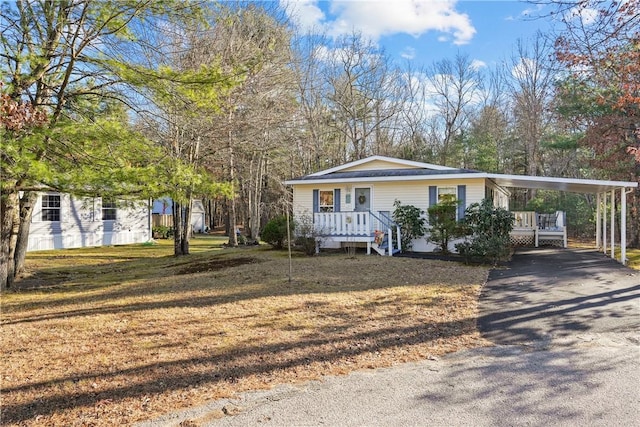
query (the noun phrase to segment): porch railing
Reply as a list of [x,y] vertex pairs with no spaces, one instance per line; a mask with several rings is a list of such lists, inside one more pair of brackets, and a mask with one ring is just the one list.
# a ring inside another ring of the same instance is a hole
[[536,228],[536,212],[532,211],[513,211],[515,219],[514,224],[514,228],[532,228],[530,229]]
[[387,236],[387,244],[388,254],[392,257],[394,250],[393,233],[391,232],[395,231],[396,241],[396,245],[395,252],[400,252],[402,248],[401,247],[401,230],[399,225],[391,218],[382,212],[378,212],[379,217],[372,213],[371,215],[378,221],[379,225],[379,229],[384,231]]
[[371,217],[370,212],[326,212],[314,213],[314,227],[317,233],[324,236],[371,236],[374,230],[371,225]]
[[401,250],[401,233],[400,226],[385,214],[381,212],[374,213],[370,211],[360,212],[351,211],[347,212],[326,212],[314,213],[314,229],[318,235],[336,238],[345,237],[358,237],[370,239],[370,242],[374,242],[376,235],[376,231],[384,233],[386,245],[379,243],[378,246],[387,248],[390,255]]

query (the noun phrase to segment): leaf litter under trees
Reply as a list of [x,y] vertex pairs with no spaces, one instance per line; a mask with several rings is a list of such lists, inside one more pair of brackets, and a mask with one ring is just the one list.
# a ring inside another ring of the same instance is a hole
[[[261,248],[213,250],[209,247],[200,252],[197,245],[211,245],[210,237],[194,240],[194,252],[189,259],[170,257],[169,242],[158,246],[88,249],[39,253],[29,259],[30,279],[41,287],[3,296],[3,338],[1,346],[3,361],[3,425],[124,425],[247,390],[268,388],[281,383],[302,381],[421,359],[484,344],[476,329],[477,298],[488,269],[430,260],[368,256],[350,258],[342,254],[295,258],[293,283],[287,281],[288,260],[284,253]],[[55,286],[48,288],[42,274]]]

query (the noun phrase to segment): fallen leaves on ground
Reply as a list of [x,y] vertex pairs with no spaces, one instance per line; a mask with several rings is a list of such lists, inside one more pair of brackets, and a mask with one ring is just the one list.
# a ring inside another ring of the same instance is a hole
[[[338,254],[294,258],[292,281],[288,281],[289,260],[281,253],[260,248],[199,253],[183,258],[126,255],[126,248],[109,248],[115,258],[110,262],[80,262],[81,251],[65,253],[62,268],[42,254],[31,262],[31,279],[38,287],[2,296],[2,425],[124,425],[248,390],[268,388],[281,383],[305,381],[327,375],[338,375],[361,369],[372,369],[436,356],[466,348],[485,345],[476,329],[477,297],[487,275],[487,268],[433,260],[359,255],[355,257]],[[74,253],[78,255],[75,266],[69,259]],[[45,287],[47,276],[56,286]]]

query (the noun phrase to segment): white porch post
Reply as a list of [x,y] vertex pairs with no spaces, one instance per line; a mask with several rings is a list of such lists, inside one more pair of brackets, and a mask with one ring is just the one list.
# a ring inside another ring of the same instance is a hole
[[626,213],[626,187],[622,187],[620,191],[621,191],[621,211],[620,215],[621,223],[620,221],[621,245],[621,255],[620,262],[625,266],[627,262],[626,257],[626,222],[627,218]]
[[611,208],[610,219],[611,241],[611,252],[610,257],[615,260],[615,203],[615,190],[611,190]]
[[601,194],[597,192],[596,211],[596,248],[599,249],[601,248],[601,236],[602,232],[601,223]]
[[603,226],[602,249],[603,253],[606,254],[607,252],[607,210],[608,206],[607,201],[606,192],[602,193],[603,205],[603,219],[602,228]]

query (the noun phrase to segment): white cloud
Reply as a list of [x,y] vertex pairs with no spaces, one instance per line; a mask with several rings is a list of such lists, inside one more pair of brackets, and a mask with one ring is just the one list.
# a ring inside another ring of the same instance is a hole
[[471,64],[471,68],[478,70],[482,68],[484,68],[488,65],[485,62],[477,59],[473,59]]
[[405,59],[411,60],[415,58],[416,54],[416,49],[412,47],[405,47],[400,54],[401,57]]
[[317,5],[317,0],[280,0],[280,4],[284,7],[291,19],[295,22],[297,26],[306,31],[316,30],[322,27],[325,19],[325,14]]
[[598,10],[592,8],[576,6],[567,12],[564,19],[571,20],[581,20],[582,24],[587,26],[593,24],[597,20],[598,16]]
[[454,44],[462,45],[470,42],[476,32],[468,15],[458,12],[455,7],[457,0],[367,0],[358,1],[328,0],[328,14],[325,14],[319,6],[319,0],[281,0],[282,4],[287,6],[290,15],[299,26],[306,30],[324,28],[329,35],[337,36],[357,31],[375,40],[383,36],[405,33],[417,37],[429,31],[437,31],[452,38]]
[[540,19],[548,15],[547,7],[544,3],[539,3],[532,7],[525,8],[517,16],[510,15],[504,18],[507,21],[518,21],[527,20]]
[[530,58],[521,58],[519,62],[512,68],[511,73],[514,78],[518,80],[526,80],[528,75],[529,77],[535,70],[539,68],[535,60]]

